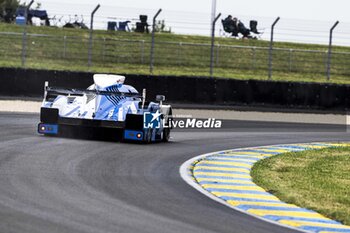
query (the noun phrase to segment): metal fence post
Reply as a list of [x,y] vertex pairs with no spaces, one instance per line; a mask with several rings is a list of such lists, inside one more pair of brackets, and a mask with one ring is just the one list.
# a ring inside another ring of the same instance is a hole
[[178,43],[177,56],[177,61],[178,65],[181,65],[181,54],[182,42],[180,42]]
[[26,62],[26,58],[27,42],[27,25],[28,11],[30,7],[34,2],[34,0],[32,0],[29,4],[25,9],[24,15],[25,19],[24,25],[23,28],[22,46],[22,66],[24,67]]
[[213,77],[213,70],[214,54],[214,50],[215,30],[215,26],[216,22],[219,18],[221,15],[221,13],[219,13],[212,23],[212,27],[211,40],[211,46],[210,63],[210,77]]
[[271,27],[271,35],[270,42],[269,53],[268,70],[268,79],[271,80],[272,76],[272,56],[273,44],[274,28],[276,24],[280,19],[280,17],[277,17],[277,18],[274,22]]
[[106,47],[106,39],[107,38],[103,37],[103,41],[102,56],[102,60],[105,61]]
[[[212,0],[212,4],[211,15],[211,21],[212,23],[215,19],[216,13],[216,0]],[[211,27],[210,34],[211,34],[213,29],[213,25],[211,25]]]
[[63,51],[63,57],[66,58],[66,38],[68,37],[64,36],[63,41],[64,39],[63,43],[64,41],[63,46],[64,46]]
[[141,40],[140,42],[141,56],[140,55],[141,59],[141,64],[145,63],[144,62],[144,55],[145,47],[144,49],[145,45],[145,40]]
[[256,62],[256,47],[253,47],[252,50],[252,70],[255,70]]
[[154,52],[155,35],[155,29],[156,19],[158,15],[159,15],[162,10],[163,9],[159,9],[158,11],[153,18],[152,31],[152,40],[151,44],[150,59],[150,73],[153,74]]
[[217,44],[216,51],[216,66],[220,65],[219,64],[220,49],[220,44]]
[[92,12],[91,14],[90,31],[89,41],[88,52],[88,67],[92,66],[91,65],[92,51],[92,41],[93,25],[93,20],[95,12],[100,8],[100,4],[98,4]]
[[330,79],[330,73],[331,63],[332,47],[333,32],[334,28],[338,25],[339,21],[336,21],[335,23],[330,30],[329,43],[328,53],[327,64],[327,81],[331,80]]
[[292,60],[293,56],[293,52],[294,50],[293,49],[289,49],[289,55],[288,60],[289,72],[292,72],[293,58]]

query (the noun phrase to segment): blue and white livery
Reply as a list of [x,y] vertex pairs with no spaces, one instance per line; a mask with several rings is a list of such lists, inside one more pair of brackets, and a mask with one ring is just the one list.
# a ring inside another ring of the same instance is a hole
[[172,109],[170,105],[163,104],[165,97],[161,95],[157,95],[156,102],[146,102],[146,90],[144,89],[141,96],[134,87],[124,84],[125,76],[106,74],[95,74],[93,77],[94,83],[86,89],[73,89],[54,87],[50,87],[47,82],[45,83],[44,98],[41,109],[40,120],[38,127],[38,133],[46,135],[62,135],[66,129],[72,130],[77,129],[94,129],[103,130],[113,137],[121,136],[121,140],[129,140],[146,142],[159,141],[168,141],[170,137]]

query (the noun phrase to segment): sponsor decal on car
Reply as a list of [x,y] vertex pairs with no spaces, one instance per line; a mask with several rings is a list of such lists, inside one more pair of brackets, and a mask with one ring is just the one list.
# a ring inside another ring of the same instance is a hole
[[162,114],[157,110],[158,111],[154,113],[148,112],[144,112],[143,123],[145,129],[153,128],[157,128],[157,129],[161,127],[161,120],[160,118]]

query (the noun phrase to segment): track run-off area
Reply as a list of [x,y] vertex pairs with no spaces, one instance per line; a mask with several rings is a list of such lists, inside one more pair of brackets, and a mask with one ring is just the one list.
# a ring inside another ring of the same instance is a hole
[[304,231],[319,232],[350,232],[350,226],[345,226],[338,222],[325,217],[313,211],[283,202],[254,183],[250,174],[252,168],[254,163],[262,159],[283,153],[296,152],[307,150],[349,146],[349,144],[331,143],[300,143],[298,144],[284,144],[269,146],[265,146],[246,148],[241,148],[210,153],[196,157],[184,163],[181,167],[180,171],[182,176],[186,182],[209,197],[233,209],[279,225],[283,225]]
[[344,127],[335,127],[328,125],[321,128],[316,124],[230,120],[231,130],[206,132],[202,130],[184,132],[176,131],[172,133],[171,142],[146,145],[101,141],[97,141],[39,136],[35,131],[40,117],[38,113],[28,113],[0,112],[0,232],[61,232],[148,232],[153,233],[180,232],[298,232],[298,230],[274,224],[232,209],[211,199],[189,186],[181,177],[179,169],[183,163],[199,155],[214,151],[243,148],[260,147],[268,145],[306,143],[311,142],[336,142],[349,140],[349,135]]

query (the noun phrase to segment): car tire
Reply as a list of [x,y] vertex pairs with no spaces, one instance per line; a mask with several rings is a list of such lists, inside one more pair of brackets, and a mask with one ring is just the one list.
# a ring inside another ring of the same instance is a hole
[[144,138],[144,142],[147,143],[151,143],[152,141],[152,130],[150,127],[149,130],[148,128],[146,132],[145,130]]
[[162,141],[165,142],[169,142],[170,138],[170,128],[164,128],[163,131]]

